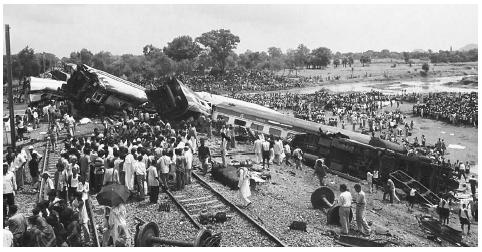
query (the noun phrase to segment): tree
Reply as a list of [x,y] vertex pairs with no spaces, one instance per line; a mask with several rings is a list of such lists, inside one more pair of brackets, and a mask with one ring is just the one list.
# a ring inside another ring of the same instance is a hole
[[281,49],[276,47],[272,47],[268,48],[268,54],[270,58],[270,59],[279,58],[283,56],[283,53]]
[[205,49],[209,49],[209,53],[218,65],[222,73],[226,72],[225,71],[226,63],[226,58],[229,56],[233,49],[236,49],[237,45],[240,41],[239,37],[231,33],[230,30],[221,29],[219,30],[213,30],[209,32],[204,33],[194,41],[203,45]]
[[313,66],[320,68],[321,67],[326,67],[330,62],[332,58],[332,54],[331,50],[325,47],[319,47],[321,48],[314,49],[311,54],[312,56],[312,62]]
[[366,64],[367,64],[371,62],[371,58],[367,55],[362,55],[360,59],[360,63],[361,61],[363,68],[365,65]]
[[286,65],[285,62],[285,56],[280,48],[275,47],[272,47],[268,48],[268,60],[269,68],[272,70],[279,70],[284,69]]
[[335,67],[335,68],[339,66],[337,65],[340,65],[340,60],[341,59],[338,58],[334,59],[333,64]]
[[348,62],[350,68],[354,63],[354,60],[352,56],[350,56],[348,58]]
[[294,60],[295,66],[300,67],[307,65],[308,65],[310,57],[310,49],[305,46],[306,45],[300,44],[297,48],[294,55]]
[[173,39],[172,41],[168,43],[167,47],[164,47],[163,51],[167,56],[176,61],[186,60],[192,60],[198,56],[201,49],[192,39],[191,37],[186,35],[187,36],[181,36]]
[[30,48],[27,46],[18,53],[17,57],[17,61],[14,65],[12,71],[17,71],[19,72],[18,77],[21,81],[24,77],[29,76],[38,76],[40,72],[40,65],[38,60],[35,56],[34,49]]
[[157,79],[166,75],[170,73],[174,70],[173,68],[173,64],[172,60],[163,53],[161,49],[156,47],[152,45],[146,45],[143,49],[145,60],[143,66],[143,75],[146,79],[151,80]]
[[114,58],[110,52],[101,51],[94,55],[92,59],[92,66],[97,69],[104,71],[110,72],[112,66],[111,66],[115,59]]
[[79,64],[85,64],[91,66],[92,66],[92,60],[94,55],[88,50],[84,48],[79,52],[71,52],[69,61],[72,63]]
[[410,56],[409,52],[403,52],[403,56],[405,63],[408,63],[406,64],[410,63]]
[[422,66],[422,70],[426,71],[425,72],[426,74],[429,70],[429,64],[428,63],[424,63]]
[[295,70],[297,76],[297,70],[296,65],[297,67],[296,56],[296,52],[297,50],[292,49],[288,49],[286,55],[286,59],[285,61],[286,65],[290,70],[291,73],[291,70]]
[[346,66],[348,63],[348,58],[344,57],[342,60],[342,63],[343,67],[347,67]]

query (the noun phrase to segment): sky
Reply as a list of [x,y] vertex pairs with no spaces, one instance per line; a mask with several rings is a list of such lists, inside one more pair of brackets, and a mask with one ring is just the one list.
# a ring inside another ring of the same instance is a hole
[[288,48],[295,48],[302,43],[311,49],[323,46],[329,48],[334,52],[361,52],[369,50],[411,51],[417,49],[448,50],[451,46],[456,49],[478,41],[478,5],[274,5],[31,5],[3,5],[3,22],[10,25],[11,49],[13,55],[28,45],[38,52],[50,52],[60,57],[69,56],[71,52],[86,48],[92,52],[109,51],[115,55],[128,54],[142,54],[142,49],[147,43],[162,48],[174,38],[183,35],[188,35],[194,38],[213,29],[228,29],[240,38],[236,53],[248,51],[266,51],[270,46],[280,47],[285,53]]

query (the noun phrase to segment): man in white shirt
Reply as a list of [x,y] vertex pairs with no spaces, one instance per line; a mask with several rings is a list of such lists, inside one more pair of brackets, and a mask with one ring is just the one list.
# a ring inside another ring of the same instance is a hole
[[274,162],[278,165],[282,164],[281,163],[281,154],[283,151],[283,145],[281,139],[277,139],[275,142],[274,147],[273,145],[274,151]]
[[380,185],[379,176],[379,171],[377,170],[373,170],[373,178],[372,182],[375,186],[375,191],[379,190],[378,189],[379,183]]
[[262,147],[263,139],[262,141],[261,136],[258,136],[258,140],[257,138],[254,142],[254,150],[256,157],[256,163],[260,163],[262,159]]
[[10,171],[14,173],[16,178],[16,182],[19,190],[23,188],[25,177],[25,172],[24,168],[27,161],[27,157],[25,151],[20,148],[18,148],[16,157],[15,158],[11,165],[10,170]]
[[131,191],[135,190],[134,189],[134,177],[135,171],[133,165],[135,161],[134,156],[136,149],[131,149],[130,153],[125,157],[125,161],[123,166],[125,173],[125,184],[127,188]]
[[367,180],[370,194],[371,192],[372,194],[373,188],[373,175],[369,170],[367,173]]
[[159,174],[160,172],[160,178],[162,182],[163,186],[165,186],[166,189],[168,185],[167,183],[167,179],[169,174],[169,164],[170,166],[172,162],[170,157],[168,156],[168,152],[167,150],[163,150],[161,158],[158,161],[158,166],[160,169]]
[[291,161],[290,163],[291,155],[291,150],[290,146],[286,141],[286,145],[285,143],[284,147],[285,161],[286,165],[291,166],[292,166]]
[[347,235],[349,233],[350,219],[349,220],[351,210],[352,198],[351,194],[348,190],[346,184],[341,184],[340,187],[341,194],[340,194],[338,203],[340,207],[339,208],[339,213],[341,228],[341,234]]
[[193,159],[193,155],[192,150],[189,145],[186,145],[184,148],[184,155],[186,159],[186,184],[190,184],[191,182],[191,176]]
[[357,193],[356,202],[356,219],[358,231],[359,231],[364,235],[368,236],[370,234],[371,230],[367,223],[366,218],[365,220],[366,203],[367,205],[365,194],[361,189],[361,185],[360,184],[356,184],[355,183],[354,188]]
[[139,199],[142,200],[145,198],[145,192],[144,183],[146,175],[146,168],[145,164],[142,160],[142,156],[138,156],[137,160],[138,161],[133,163],[133,166],[137,180],[136,182],[138,187]]

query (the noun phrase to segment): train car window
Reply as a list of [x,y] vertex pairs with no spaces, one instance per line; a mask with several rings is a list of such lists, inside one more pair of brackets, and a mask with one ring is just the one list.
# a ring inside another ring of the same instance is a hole
[[235,119],[234,122],[235,125],[244,126],[246,126],[246,121]]
[[252,123],[250,127],[252,130],[257,131],[263,131],[264,127],[263,125],[259,125],[254,123]]
[[277,136],[281,136],[281,130],[275,128],[271,128],[270,126],[269,130],[269,134],[271,134]]
[[103,95],[101,93],[95,92],[92,98],[93,101],[97,103],[101,102]]

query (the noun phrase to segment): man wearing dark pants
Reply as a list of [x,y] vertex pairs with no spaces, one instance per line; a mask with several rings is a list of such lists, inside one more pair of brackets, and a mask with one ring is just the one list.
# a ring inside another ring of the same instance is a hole
[[198,155],[201,165],[203,174],[207,174],[208,170],[208,161],[211,156],[210,155],[210,150],[209,148],[205,146],[205,140],[206,139],[202,138],[200,140],[200,145],[201,145],[198,149]]
[[270,142],[265,140],[262,144],[262,152],[263,164],[263,168],[265,168],[265,160],[267,163],[268,168],[269,168],[270,148]]

